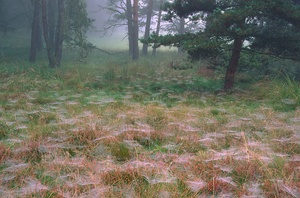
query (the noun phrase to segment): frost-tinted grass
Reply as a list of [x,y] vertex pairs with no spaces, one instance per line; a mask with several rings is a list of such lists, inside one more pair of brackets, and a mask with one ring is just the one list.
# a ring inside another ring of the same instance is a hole
[[166,52],[156,58],[150,59],[143,58],[134,63],[124,54],[109,56],[98,53],[93,54],[86,63],[76,62],[66,62],[58,69],[49,69],[45,63],[30,64],[25,61],[9,61],[1,64],[0,123],[0,197],[17,197],[204,197],[210,196],[221,197],[299,197],[300,135],[300,112],[295,94],[299,88],[296,81],[291,81],[265,80],[249,85],[247,90],[236,90],[232,93],[223,93],[219,91],[222,82],[217,74],[213,79],[207,79],[198,73],[199,65],[195,64],[193,68],[185,70],[174,70],[168,66],[176,54]]

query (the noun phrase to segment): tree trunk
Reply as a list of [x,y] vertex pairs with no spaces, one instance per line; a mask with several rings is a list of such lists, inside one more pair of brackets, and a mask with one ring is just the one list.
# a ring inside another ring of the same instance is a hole
[[205,27],[205,31],[210,28],[210,27],[212,23],[211,19],[212,20],[211,18],[210,18],[212,14],[211,12],[207,12],[206,15],[206,19],[205,20],[206,22]]
[[[156,28],[156,35],[158,36],[160,31],[160,27],[162,14],[162,10],[163,0],[160,0],[160,7],[158,15],[157,27]],[[152,54],[154,57],[156,54],[157,47],[155,46],[158,45],[154,43]]]
[[57,16],[57,5],[56,0],[48,0],[47,12],[48,20],[48,32],[49,40],[51,44],[53,49],[55,48],[55,38],[56,26],[57,20],[56,22]]
[[133,9],[133,50],[132,48],[133,52],[132,57],[133,60],[137,60],[139,57],[139,50],[138,41],[139,43],[138,39],[139,35],[138,34],[139,30],[138,23],[138,1],[140,0],[134,0]]
[[[147,16],[145,30],[144,39],[148,39],[150,34],[150,28],[152,15],[153,9],[153,0],[148,0],[147,12]],[[148,53],[148,44],[145,44],[144,42],[142,52],[143,55],[147,55]]]
[[39,20],[37,26],[37,51],[41,51],[43,48],[43,38],[41,25],[42,25],[41,21],[41,17],[39,15]]
[[129,54],[132,55],[133,53],[133,16],[131,0],[126,0],[126,11],[127,19],[128,33],[129,49]]
[[[181,17],[180,20],[179,28],[179,32],[177,33],[181,34],[184,34],[185,32],[185,18]],[[178,46],[178,53],[183,53],[183,50],[181,45],[179,48]]]
[[228,65],[225,77],[224,90],[227,91],[233,88],[235,77],[236,72],[238,67],[241,51],[243,43],[243,38],[236,38],[234,41],[232,53],[229,65]]
[[49,38],[49,29],[48,25],[47,8],[47,4],[46,0],[42,0],[42,12],[43,30],[44,38],[46,45],[48,58],[50,66],[50,67],[54,68],[57,67],[57,63],[56,63],[51,42]]
[[31,43],[30,54],[29,61],[34,62],[35,62],[36,58],[36,55],[38,47],[38,39],[39,29],[38,31],[39,26],[39,22],[40,14],[39,16],[40,4],[40,0],[35,0],[34,3],[34,15],[32,24],[31,35]]
[[64,0],[58,0],[58,16],[56,32],[55,41],[55,56],[57,64],[57,66],[59,66],[61,61],[62,53],[63,34],[64,30]]

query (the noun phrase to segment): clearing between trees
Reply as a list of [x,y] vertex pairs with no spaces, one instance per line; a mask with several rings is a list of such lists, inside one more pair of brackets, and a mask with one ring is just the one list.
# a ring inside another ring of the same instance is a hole
[[181,70],[176,70],[168,66],[175,55],[164,52],[163,58],[143,59],[134,62],[120,54],[104,58],[94,54],[87,62],[69,62],[54,70],[49,68],[46,62],[39,61],[35,64],[17,60],[1,63],[0,108],[0,197],[175,197],[300,197],[300,132],[299,85],[290,78],[281,79],[277,78],[240,76],[236,88],[231,94],[218,91],[222,84],[223,76],[216,71],[212,78],[204,78],[197,65]]

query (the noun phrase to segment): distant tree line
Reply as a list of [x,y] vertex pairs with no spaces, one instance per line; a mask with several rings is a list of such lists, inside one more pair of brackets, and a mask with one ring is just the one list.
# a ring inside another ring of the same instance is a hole
[[63,44],[75,48],[79,49],[79,58],[86,57],[89,51],[93,49],[93,45],[86,40],[86,32],[92,24],[93,20],[89,18],[86,8],[86,2],[83,0],[33,0],[29,1],[25,0],[0,0],[0,31],[5,33],[19,29],[31,28],[31,42],[29,59],[32,63],[36,60],[37,52],[41,50],[45,47],[47,51],[47,55],[50,67],[54,68],[59,66],[61,61],[63,49]]
[[[159,35],[162,30],[166,32],[183,34],[187,29],[194,29],[190,26],[195,23],[190,23],[183,18],[181,18],[178,20],[174,20],[170,23],[162,27],[162,21],[164,17],[164,6],[165,0],[111,0],[107,0],[106,5],[100,6],[102,11],[108,11],[110,15],[104,27],[101,31],[104,35],[108,32],[114,32],[115,29],[119,27],[126,27],[127,31],[127,36],[129,45],[129,52],[133,60],[138,59],[139,55],[139,50],[138,43],[141,38],[145,39],[149,38],[151,32],[155,32],[156,35]],[[141,54],[145,56],[148,52],[149,45],[145,41],[142,47]],[[152,47],[152,54],[155,55],[157,47]],[[139,32],[143,31],[144,35],[139,36]],[[188,23],[189,26],[185,27]]]
[[[102,12],[107,11],[111,14],[101,32],[104,34],[121,26],[126,26],[128,42],[128,51],[133,60],[138,59],[140,54],[139,44],[140,40],[143,45],[141,54],[146,56],[150,47],[152,47],[152,54],[156,55],[156,49],[161,46],[172,46],[177,47],[179,52],[187,52],[192,60],[206,59],[213,61],[221,59],[228,61],[225,77],[224,90],[230,90],[233,86],[242,55],[249,52],[266,56],[275,56],[283,59],[300,60],[300,0],[294,0],[184,0],[107,0],[105,5],[100,6]],[[79,49],[79,57],[85,57],[95,47],[86,40],[86,33],[94,21],[88,17],[85,0],[34,0],[28,1],[18,0],[22,5],[24,9],[18,8],[10,12],[5,12],[9,5],[13,6],[16,0],[0,0],[0,31],[5,32],[16,29],[26,17],[26,23],[30,23],[31,33],[31,44],[29,60],[36,61],[37,52],[45,46],[47,53],[50,67],[59,67],[64,45],[70,46]],[[229,59],[225,58],[229,53]],[[140,32],[144,33],[141,37]]]
[[28,1],[14,0],[9,1],[7,0],[0,0],[0,31],[5,34],[7,34],[12,31],[26,27],[29,23],[28,13],[30,6],[30,1],[26,2]]
[[79,56],[82,57],[86,56],[86,53],[94,47],[86,40],[86,33],[93,21],[87,17],[86,5],[84,1],[80,0],[33,0],[34,13],[32,23],[31,40],[30,61],[35,61],[36,57],[36,53],[40,46],[42,34],[45,42],[50,67],[59,67],[62,55],[62,50],[63,42],[70,46],[79,48],[80,52]]
[[227,52],[231,53],[225,77],[224,89],[229,90],[233,87],[236,73],[238,68],[241,55],[242,52],[251,51],[257,53],[300,61],[300,0],[230,0],[175,0],[173,1],[167,1],[164,6],[164,10],[167,12],[165,19],[171,21],[177,18],[181,18],[190,19],[197,23],[201,21],[205,21],[205,27],[195,32],[186,32],[183,34],[170,34],[163,36],[154,33],[150,37],[143,40],[144,43],[153,44],[157,47],[161,45],[180,47],[189,54],[192,59],[197,59],[210,57],[213,60]]
[[[300,5],[299,0],[267,0],[263,1],[259,0],[195,0],[150,0],[140,1],[138,12],[132,5],[132,0],[108,0],[108,4],[103,7],[111,13],[111,18],[108,20],[104,32],[119,26],[126,25],[128,31],[129,51],[133,58],[137,60],[139,51],[138,46],[134,41],[138,40],[138,32],[133,28],[139,26],[144,27],[144,36],[140,39],[143,44],[142,54],[147,56],[148,50],[148,46],[152,46],[154,55],[156,48],[162,46],[173,46],[178,47],[179,52],[183,51],[187,52],[192,60],[197,60],[206,58],[213,61],[217,59],[224,58],[224,55],[230,53],[225,77],[224,90],[228,90],[232,89],[242,53],[248,52],[289,59],[298,61],[300,56]],[[171,23],[164,28],[168,35],[160,35],[161,19]],[[156,29],[151,32],[150,25],[157,23]],[[138,24],[133,25],[137,20],[139,20]],[[133,1],[136,5],[137,1]],[[156,18],[156,22],[152,21]]]

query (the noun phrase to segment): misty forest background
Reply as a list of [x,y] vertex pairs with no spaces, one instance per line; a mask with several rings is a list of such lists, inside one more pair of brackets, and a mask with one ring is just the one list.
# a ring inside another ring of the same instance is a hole
[[[293,77],[298,78],[297,62],[299,58],[298,31],[298,1],[292,1],[288,3],[279,1],[273,1],[262,3],[251,2],[203,1],[132,1],[89,1],[64,1],[42,1],[26,2],[20,1],[13,2],[1,1],[1,10],[2,56],[9,56],[6,47],[25,47],[30,48],[28,57],[30,62],[35,62],[40,52],[46,51],[50,67],[58,67],[61,61],[63,48],[78,50],[78,59],[82,60],[87,57],[89,53],[98,49],[103,53],[110,54],[103,48],[116,49],[125,49],[127,44],[128,52],[134,61],[141,55],[147,56],[150,48],[152,55],[156,55],[156,49],[162,46],[177,47],[179,54],[187,53],[190,59],[195,61],[200,59],[208,64],[207,68],[214,71],[220,67],[226,68],[224,72],[225,76],[224,90],[229,90],[233,87],[236,71],[241,70],[249,72],[255,70],[259,74],[267,75],[274,74],[280,70]],[[190,67],[184,64],[173,61],[170,65],[180,68]],[[292,60],[287,67],[284,60]],[[18,42],[17,46],[7,40]],[[118,35],[119,37],[111,38],[112,35]],[[120,45],[125,39],[124,46]]]
[[300,197],[300,23],[300,0],[89,0],[0,0],[0,187],[0,197],[203,197]]

